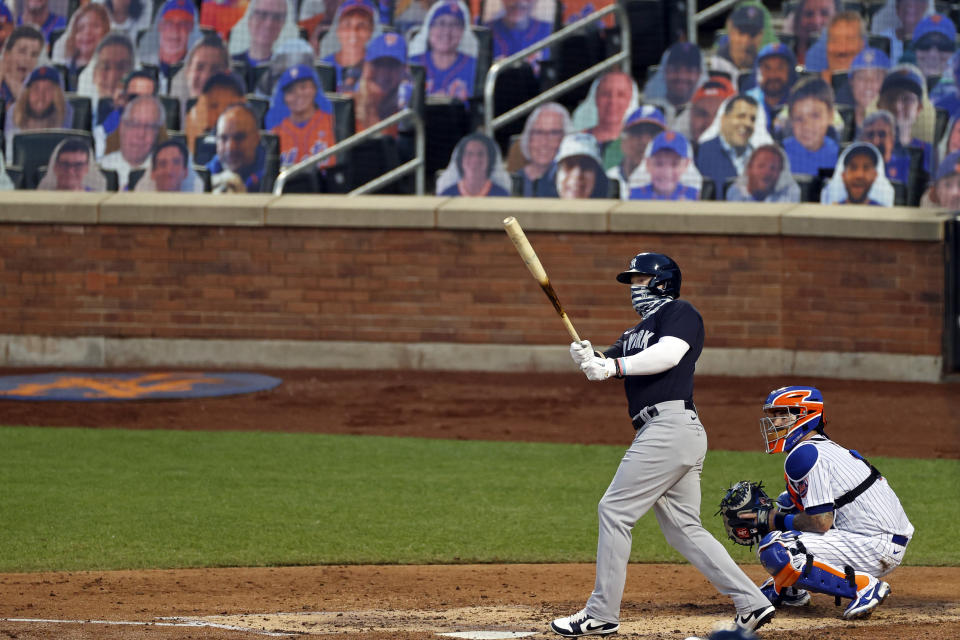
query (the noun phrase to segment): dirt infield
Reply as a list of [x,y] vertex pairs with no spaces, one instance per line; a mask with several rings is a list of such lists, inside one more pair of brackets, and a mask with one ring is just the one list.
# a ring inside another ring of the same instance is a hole
[[[245,639],[336,634],[348,638],[418,640],[471,631],[499,632],[499,637],[557,637],[544,632],[549,619],[580,609],[593,584],[593,565],[456,565],[452,566],[296,567],[167,571],[0,574],[0,638],[34,639],[45,638],[161,639],[184,638]],[[15,425],[318,432],[472,439],[627,444],[632,436],[619,383],[592,384],[570,374],[475,374],[403,372],[272,371],[286,382],[272,391],[238,397],[152,403],[0,403],[0,423]],[[819,386],[825,395],[830,436],[871,456],[960,458],[960,383],[935,385],[803,379]],[[783,611],[760,635],[776,640],[960,638],[960,569],[904,567],[890,575],[893,595],[868,621],[844,623],[831,598],[816,595],[811,608]],[[733,608],[695,570],[683,565],[630,565],[620,637],[680,640],[731,618]],[[758,450],[761,444],[757,417],[759,404],[770,389],[787,381],[781,379],[698,377],[696,398],[713,449]],[[762,578],[760,567],[747,566],[752,578]]]

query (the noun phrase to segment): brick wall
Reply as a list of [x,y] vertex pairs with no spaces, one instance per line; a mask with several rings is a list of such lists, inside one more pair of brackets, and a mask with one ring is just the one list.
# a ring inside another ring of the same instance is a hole
[[[567,340],[563,327],[501,230],[197,226],[0,224],[0,333],[57,336],[156,337],[525,344],[551,344]],[[684,268],[683,294],[704,313],[708,347],[749,348],[929,355],[941,354],[943,299],[942,242],[743,235],[527,232],[579,334],[601,344],[613,341],[635,319],[626,289],[612,278],[639,249],[667,252]]]

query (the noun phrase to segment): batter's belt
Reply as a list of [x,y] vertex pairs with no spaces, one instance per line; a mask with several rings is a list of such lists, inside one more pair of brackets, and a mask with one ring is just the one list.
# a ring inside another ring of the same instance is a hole
[[692,400],[671,400],[648,406],[643,409],[632,418],[632,423],[635,429],[638,430],[645,426],[647,422],[659,415],[661,412],[686,410],[696,412],[696,407]]

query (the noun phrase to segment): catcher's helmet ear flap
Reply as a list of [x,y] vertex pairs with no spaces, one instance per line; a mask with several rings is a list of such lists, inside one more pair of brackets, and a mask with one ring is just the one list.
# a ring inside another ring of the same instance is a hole
[[631,261],[628,269],[617,275],[617,281],[626,284],[630,284],[632,276],[638,274],[652,275],[652,279],[648,285],[649,289],[674,299],[679,298],[682,278],[681,270],[674,260],[664,254],[647,252],[637,254]]
[[789,386],[773,390],[767,397],[763,406],[763,415],[761,419],[761,427],[768,453],[789,452],[810,432],[820,429],[825,424],[823,414],[823,397],[819,390],[810,386]]

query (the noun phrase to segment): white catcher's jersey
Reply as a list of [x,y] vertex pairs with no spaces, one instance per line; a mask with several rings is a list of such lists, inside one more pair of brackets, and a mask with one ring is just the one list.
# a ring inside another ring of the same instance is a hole
[[870,476],[871,470],[863,458],[818,433],[794,448],[787,457],[784,465],[788,489],[795,500],[800,502],[809,515],[834,511],[834,529],[870,537],[889,538],[895,534],[910,539],[914,530],[897,496],[884,477],[879,478],[854,500],[835,510],[835,502],[854,489]]

